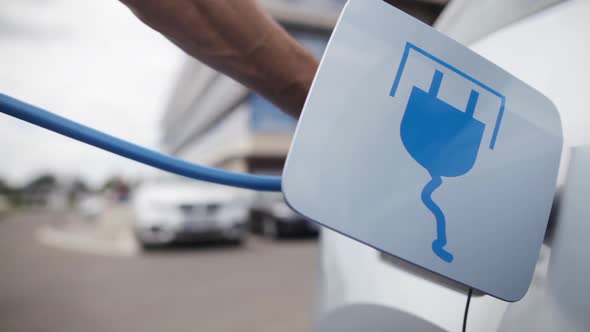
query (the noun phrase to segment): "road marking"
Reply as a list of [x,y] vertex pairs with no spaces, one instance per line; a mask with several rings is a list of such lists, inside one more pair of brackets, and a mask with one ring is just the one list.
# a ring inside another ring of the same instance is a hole
[[139,251],[137,243],[130,237],[121,237],[116,240],[109,241],[98,239],[88,235],[80,234],[66,230],[61,230],[54,227],[47,226],[43,226],[36,230],[36,237],[42,244],[57,248],[104,256],[125,257],[131,257],[137,255]]

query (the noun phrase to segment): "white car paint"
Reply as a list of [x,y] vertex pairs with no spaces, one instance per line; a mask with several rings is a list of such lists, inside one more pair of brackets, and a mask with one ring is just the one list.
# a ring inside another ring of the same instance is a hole
[[106,202],[103,196],[99,195],[89,195],[82,198],[78,204],[78,210],[85,218],[90,219],[94,219],[100,216],[100,215],[105,209]]

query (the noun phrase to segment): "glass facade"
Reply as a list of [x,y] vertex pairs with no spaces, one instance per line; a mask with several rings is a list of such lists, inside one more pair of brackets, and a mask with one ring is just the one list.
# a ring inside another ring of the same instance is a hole
[[[248,97],[247,102],[250,107],[250,129],[256,133],[291,133],[294,131],[297,121],[288,115],[284,113],[278,108],[271,103],[255,93],[251,93]],[[323,33],[307,31],[289,31],[294,37],[319,59],[322,57],[329,39],[329,33]]]
[[296,125],[296,120],[285,113],[268,101],[257,94],[252,93],[248,98],[248,103],[250,107],[250,129],[254,132],[280,133],[285,132],[292,132]]

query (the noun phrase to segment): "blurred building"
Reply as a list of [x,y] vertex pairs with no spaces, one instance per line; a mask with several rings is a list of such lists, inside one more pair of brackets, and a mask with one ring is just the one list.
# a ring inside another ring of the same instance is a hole
[[[276,174],[281,172],[290,144],[296,121],[283,113],[273,105],[240,84],[187,56],[186,62],[161,122],[163,135],[161,143],[164,151],[191,161],[232,170],[255,173]],[[300,42],[320,59],[342,8],[347,0],[260,0],[264,7]],[[442,9],[446,1],[386,0],[428,23],[432,23]]]

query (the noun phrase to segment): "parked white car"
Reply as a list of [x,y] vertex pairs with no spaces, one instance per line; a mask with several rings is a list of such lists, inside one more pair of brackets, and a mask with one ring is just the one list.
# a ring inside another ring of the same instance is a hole
[[180,178],[168,178],[142,184],[137,190],[133,200],[134,222],[134,229],[138,242],[145,247],[169,244],[179,242],[195,242],[211,240],[225,240],[237,244],[241,244],[246,234],[246,225],[248,217],[248,209],[242,198],[244,193],[238,190],[222,186],[206,184]]
[[[586,0],[535,0],[455,0],[450,2],[437,23],[437,28],[461,42],[468,43],[474,50],[545,94],[555,103],[560,113],[564,132],[564,151],[559,179],[560,193],[556,195],[554,211],[529,292],[521,302],[509,303],[481,294],[475,293],[466,312],[468,291],[465,287],[392,257],[386,256],[367,246],[328,230],[321,233],[321,271],[315,316],[314,331],[402,331],[406,332],[445,331],[463,331],[495,332],[530,331],[590,331],[590,285],[590,252],[587,248],[587,239],[590,235],[587,189],[590,151],[579,147],[590,144],[590,117],[587,105],[587,78],[590,73],[590,46],[587,35],[590,30],[590,2]],[[569,164],[572,147],[578,147],[573,155],[573,164]]]
[[[88,220],[95,220],[104,212],[106,204],[104,197],[101,195],[95,194],[97,195],[88,195],[82,198],[79,202],[77,207],[79,212],[82,216]],[[53,206],[58,206],[61,204],[55,200],[54,201]]]

